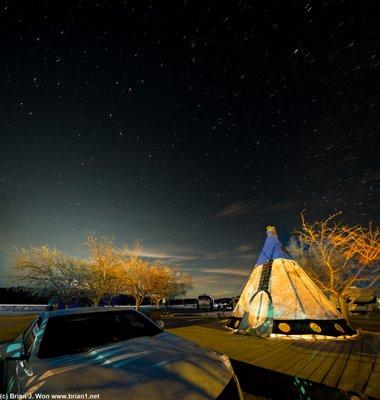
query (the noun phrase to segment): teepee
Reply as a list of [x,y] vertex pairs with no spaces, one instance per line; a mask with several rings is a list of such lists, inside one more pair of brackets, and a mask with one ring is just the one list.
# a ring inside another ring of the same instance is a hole
[[227,326],[240,332],[264,337],[271,336],[299,336],[303,338],[326,338],[337,337],[344,338],[358,334],[347,322],[306,273],[289,254],[279,241],[274,227],[267,226],[267,238],[261,253],[255,266],[229,321]]

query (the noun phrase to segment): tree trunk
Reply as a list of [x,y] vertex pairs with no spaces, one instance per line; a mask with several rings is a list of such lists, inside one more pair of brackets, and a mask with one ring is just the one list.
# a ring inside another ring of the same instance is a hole
[[140,298],[136,298],[135,301],[135,307],[138,312],[140,310],[140,306],[142,301]]
[[345,296],[339,295],[338,298],[338,302],[342,316],[348,321],[350,320],[350,317],[348,305],[344,297]]
[[98,298],[94,298],[93,301],[92,299],[93,303],[92,307],[98,307],[101,299],[101,297],[96,297]]
[[156,308],[159,309],[160,307],[160,303],[161,299],[159,297],[156,301]]

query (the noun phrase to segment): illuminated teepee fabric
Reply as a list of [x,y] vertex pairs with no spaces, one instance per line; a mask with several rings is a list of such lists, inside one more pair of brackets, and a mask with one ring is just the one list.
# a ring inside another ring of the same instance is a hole
[[319,337],[330,337],[351,336],[357,333],[347,322],[306,273],[292,258],[282,246],[278,238],[274,227],[267,227],[267,238],[262,251],[230,319],[226,325],[241,332],[260,336],[297,335]]

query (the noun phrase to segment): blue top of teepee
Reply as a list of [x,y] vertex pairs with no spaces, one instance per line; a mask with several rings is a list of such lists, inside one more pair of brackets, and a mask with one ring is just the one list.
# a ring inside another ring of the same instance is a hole
[[260,265],[265,263],[269,260],[273,260],[279,258],[289,259],[293,259],[287,251],[282,245],[277,236],[276,230],[274,226],[267,226],[267,238],[264,244],[263,248],[257,261],[255,265]]

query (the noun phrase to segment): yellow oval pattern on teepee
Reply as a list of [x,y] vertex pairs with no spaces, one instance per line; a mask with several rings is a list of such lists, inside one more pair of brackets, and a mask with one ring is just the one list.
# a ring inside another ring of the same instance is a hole
[[345,333],[344,329],[343,328],[340,324],[336,323],[335,322],[334,326],[336,330],[341,332],[344,333]]
[[291,328],[289,324],[285,323],[279,323],[278,328],[279,326],[279,328],[282,332],[286,333],[290,332]]
[[319,333],[323,330],[321,328],[317,323],[313,323],[313,322],[309,324],[310,327],[314,332]]
[[267,319],[269,315],[269,311],[271,302],[268,295],[265,291],[261,291],[256,294],[252,300],[249,305],[249,312],[248,321],[251,328],[255,329],[262,325]]

